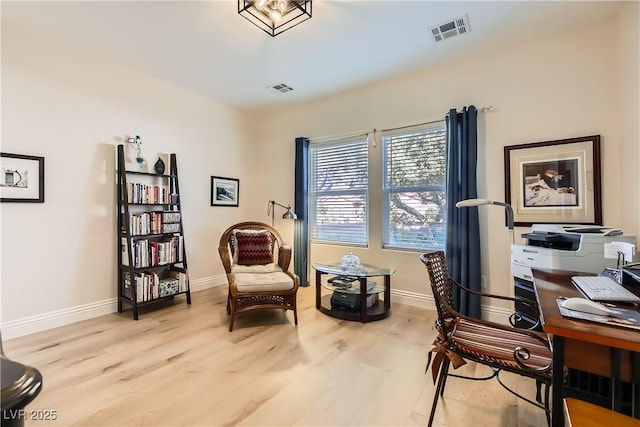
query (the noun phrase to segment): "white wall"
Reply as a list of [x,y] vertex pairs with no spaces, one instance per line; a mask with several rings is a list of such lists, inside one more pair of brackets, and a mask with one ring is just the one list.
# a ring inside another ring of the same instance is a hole
[[[217,251],[219,235],[232,222],[253,217],[247,203],[252,175],[247,167],[246,124],[240,113],[209,99],[101,60],[69,47],[50,42],[36,34],[2,23],[2,152],[45,156],[45,204],[5,203],[0,205],[2,232],[1,315],[4,338],[114,310],[116,293],[116,224],[115,147],[127,134],[140,135],[148,162],[155,163],[157,152],[176,152],[179,169],[187,254],[193,285],[208,286],[224,275]],[[210,207],[210,175],[241,178],[240,208]]]
[[[490,55],[462,58],[456,63],[409,75],[267,115],[258,127],[261,140],[273,151],[277,145],[283,152],[296,136],[320,137],[373,128],[381,129],[443,117],[449,109],[473,104],[479,107],[490,105],[495,107],[494,111],[479,114],[479,197],[504,201],[503,146],[599,134],[602,138],[603,204],[605,225],[623,227],[627,232],[638,233],[638,200],[628,207],[636,212],[632,220],[621,212],[626,206],[622,183],[631,180],[635,193],[638,187],[637,168],[620,168],[627,151],[638,152],[638,136],[629,130],[621,137],[621,117],[637,126],[638,116],[624,110],[620,99],[619,78],[624,78],[621,84],[637,88],[638,73],[618,71],[618,39],[637,36],[637,19],[629,19],[636,32],[618,33],[616,19],[592,27],[565,33]],[[370,243],[367,249],[353,248],[354,253],[367,262],[396,268],[397,272],[392,278],[392,288],[407,296],[416,297],[428,293],[425,270],[418,260],[418,253],[382,250],[380,240],[381,211],[373,202],[370,211]],[[509,260],[509,236],[504,224],[504,210],[487,207],[480,210],[483,263],[483,272],[493,293],[512,294]],[[311,262],[339,260],[351,247],[312,244],[310,254]],[[266,186],[293,173],[288,160],[263,172],[267,178],[261,183]],[[381,156],[379,145],[370,147],[372,163],[377,165]],[[633,64],[637,72],[638,49],[620,65]],[[372,182],[382,182],[375,166],[370,170]],[[516,237],[529,229],[516,229]],[[625,48],[624,55],[630,55],[633,49]],[[630,162],[638,160],[636,153]]]
[[620,118],[621,140],[624,146],[624,151],[620,163],[620,168],[623,172],[619,186],[624,190],[621,205],[622,225],[625,230],[634,231],[635,234],[640,235],[640,167],[640,105],[640,54],[640,2],[626,2],[620,13],[618,29],[619,33],[618,70],[619,74],[618,85],[621,113]]

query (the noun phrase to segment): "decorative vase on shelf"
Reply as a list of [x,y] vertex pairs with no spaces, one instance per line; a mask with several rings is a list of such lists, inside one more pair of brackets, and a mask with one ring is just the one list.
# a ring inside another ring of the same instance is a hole
[[165,165],[164,161],[160,158],[158,158],[158,159],[154,165],[154,170],[157,174],[161,175],[164,174],[165,170]]

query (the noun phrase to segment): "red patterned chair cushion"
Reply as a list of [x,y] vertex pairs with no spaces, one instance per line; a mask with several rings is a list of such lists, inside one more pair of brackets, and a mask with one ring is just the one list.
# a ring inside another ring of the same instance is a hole
[[271,235],[267,230],[258,232],[254,231],[243,231],[239,230],[235,232],[235,244],[237,251],[237,264],[242,265],[261,265],[273,263],[273,240]]

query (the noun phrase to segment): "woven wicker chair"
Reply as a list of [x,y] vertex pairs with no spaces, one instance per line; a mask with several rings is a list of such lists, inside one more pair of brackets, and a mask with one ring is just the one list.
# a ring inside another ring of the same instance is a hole
[[232,331],[236,314],[259,309],[276,309],[293,310],[295,324],[298,325],[296,297],[299,284],[299,277],[288,270],[291,260],[291,247],[283,244],[282,236],[272,227],[260,222],[242,222],[231,226],[222,234],[219,244],[219,253],[227,276],[228,284],[227,312],[231,317],[228,331]]
[[[438,316],[436,323],[438,334],[428,355],[427,370],[433,358],[432,371],[433,381],[437,384],[428,425],[432,425],[439,397],[443,397],[447,376],[475,380],[486,380],[494,378],[506,389],[516,396],[546,411],[547,423],[550,423],[549,391],[552,377],[552,349],[550,339],[546,334],[481,320],[465,316],[454,309],[452,285],[484,297],[507,299],[511,298],[472,291],[452,279],[448,276],[444,252],[434,251],[421,255],[420,259],[427,268]],[[499,375],[502,370],[531,378],[544,385],[544,404],[539,393],[536,398],[537,402],[528,399],[513,391],[501,381]],[[485,377],[469,377],[449,373],[450,364],[456,369],[466,363],[466,359],[490,367],[493,373]]]

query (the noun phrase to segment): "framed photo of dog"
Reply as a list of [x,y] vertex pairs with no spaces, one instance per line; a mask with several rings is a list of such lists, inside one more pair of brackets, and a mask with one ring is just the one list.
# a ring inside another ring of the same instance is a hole
[[508,146],[504,147],[505,181],[505,200],[512,206],[514,213],[514,222],[516,226],[530,226],[535,223],[557,223],[602,225],[601,179],[600,166],[600,135],[589,136]]

